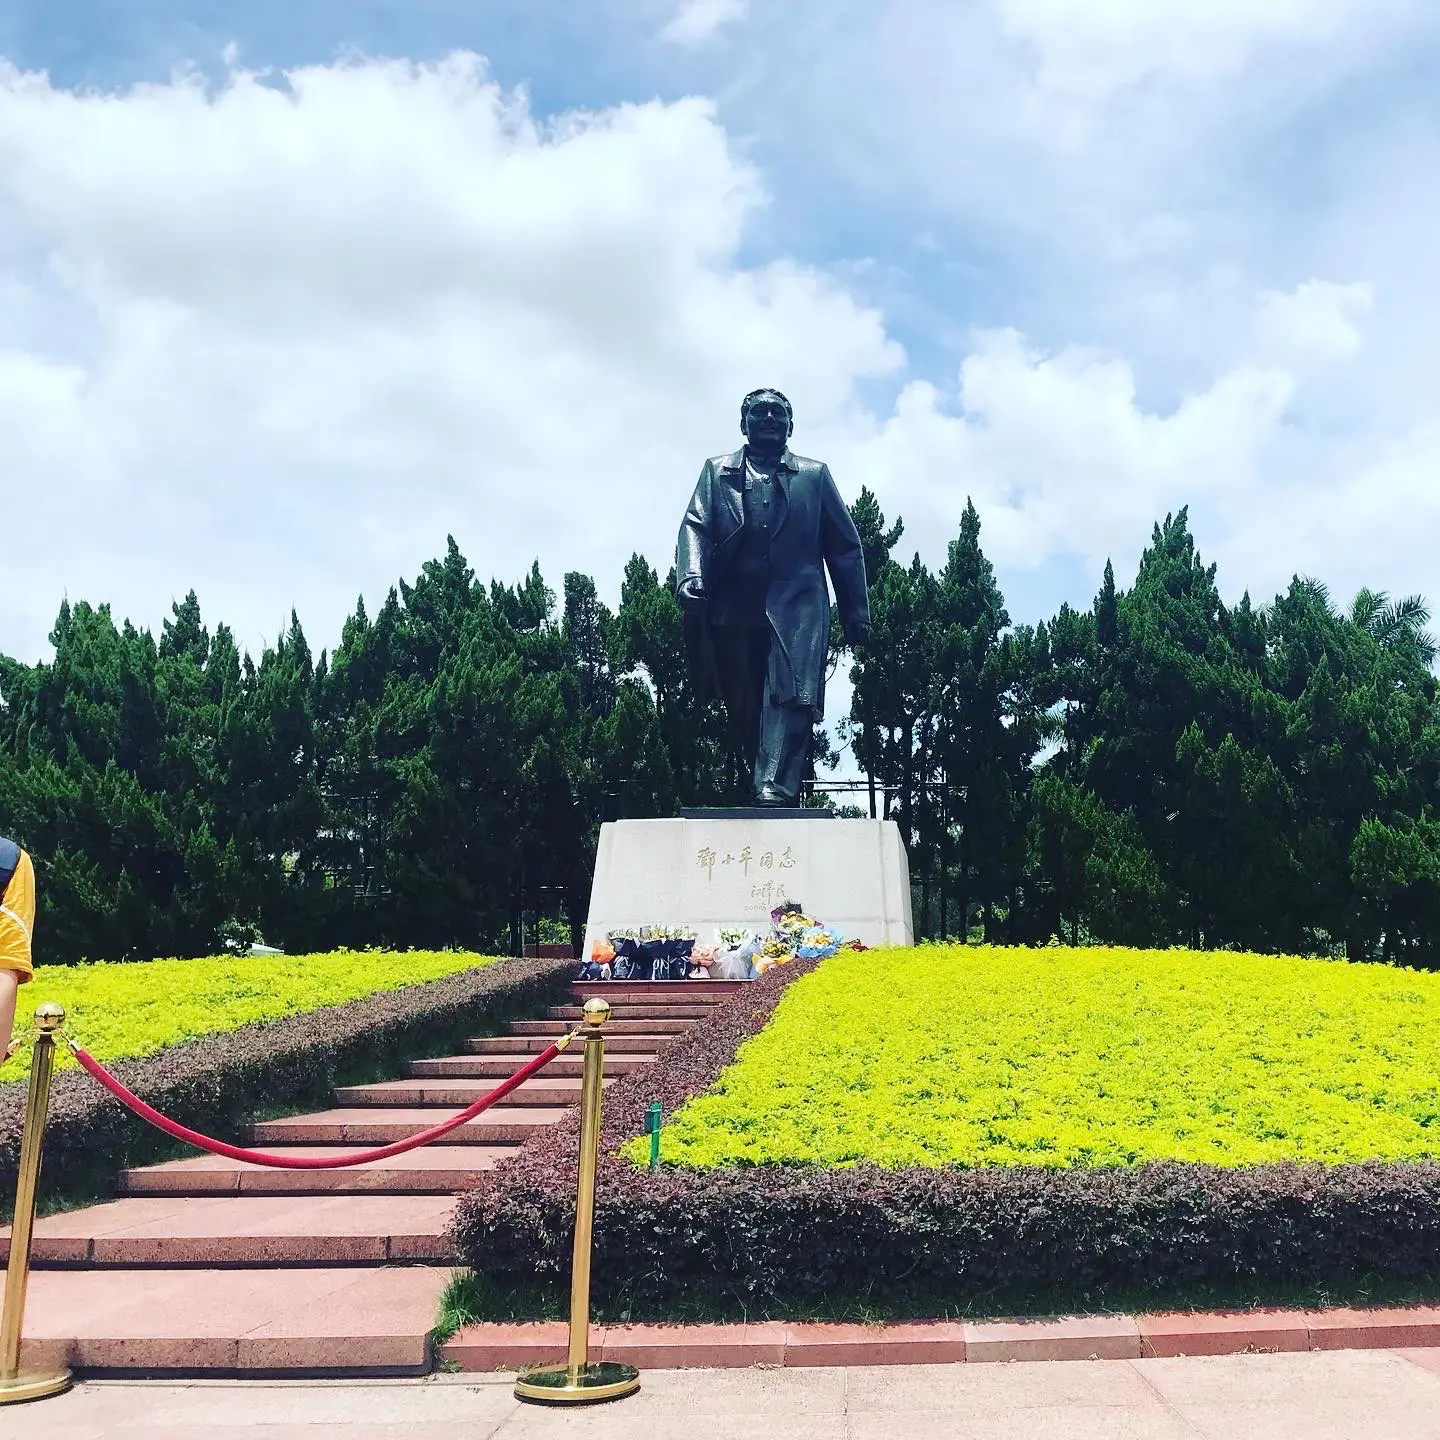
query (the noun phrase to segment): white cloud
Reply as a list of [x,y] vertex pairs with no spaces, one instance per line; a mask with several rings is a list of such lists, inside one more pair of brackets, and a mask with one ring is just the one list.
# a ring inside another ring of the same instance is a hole
[[[857,419],[851,432],[821,441],[907,521],[907,540],[940,559],[967,490],[975,494],[1014,614],[1034,619],[1064,596],[1083,604],[1107,553],[1125,575],[1159,515],[1184,503],[1227,592],[1270,593],[1298,568],[1333,582],[1440,594],[1429,495],[1440,345],[1430,318],[1440,300],[1440,133],[1434,114],[1436,39],[1433,10],[1410,0],[1220,0],[1210,6],[1175,1],[911,0],[878,8],[861,0],[787,0],[784,11],[802,67],[759,48],[724,114],[789,185],[786,205],[800,232],[838,216],[844,244],[873,247],[888,312],[926,368],[910,372],[895,415]],[[922,233],[936,243],[920,263],[911,240]]]
[[213,92],[194,76],[117,95],[63,93],[36,75],[0,73],[0,209],[12,244],[0,258],[0,370],[6,509],[22,535],[0,622],[0,649],[35,655],[64,590],[153,624],[194,583],[211,618],[234,622],[248,645],[274,634],[294,603],[319,644],[332,641],[358,590],[372,600],[437,551],[452,530],[482,575],[520,575],[538,554],[556,583],[563,568],[589,568],[610,589],[634,547],[663,563],[700,460],[738,440],[738,397],[758,382],[782,384],[811,424],[848,409],[857,380],[895,370],[903,358],[879,319],[817,272],[786,262],[739,268],[735,248],[763,192],[703,101],[628,106],[542,125],[471,56],[429,66],[377,62],[315,67],[290,74],[288,91],[239,72]]
[[1071,345],[1051,355],[1030,348],[1013,329],[978,334],[962,367],[953,404],[927,381],[908,383],[891,417],[852,444],[850,476],[873,487],[887,513],[907,518],[907,538],[931,564],[940,562],[967,494],[974,498],[984,526],[983,542],[1004,577],[1038,569],[1059,558],[1080,557],[1095,577],[1108,556],[1125,584],[1156,519],[1187,504],[1202,551],[1219,562],[1222,588],[1232,596],[1249,587],[1263,602],[1299,572],[1321,575],[1342,592],[1363,585],[1436,595],[1439,580],[1429,538],[1440,523],[1440,490],[1432,482],[1440,456],[1440,419],[1421,420],[1395,437],[1361,432],[1339,439],[1308,419],[1301,405],[1313,385],[1334,380],[1362,356],[1371,287],[1309,281],[1286,293],[1255,296],[1252,340],[1207,384],[1164,413],[1140,403],[1133,368],[1124,359]]
[[1300,371],[1349,358],[1358,352],[1362,343],[1361,324],[1372,309],[1374,295],[1373,286],[1364,283],[1343,285],[1311,280],[1289,293],[1268,292],[1262,298],[1255,325],[1255,341],[1258,352],[1273,361]]
[[1007,32],[1031,43],[1038,53],[1040,82],[1077,95],[1100,95],[1159,73],[1193,81],[1208,79],[1240,70],[1255,49],[1269,41],[1322,43],[1353,18],[1373,8],[1372,0],[1206,0],[1090,0],[1085,5],[1066,0],[993,0]]
[[662,32],[663,39],[692,48],[707,43],[723,28],[744,18],[748,11],[748,0],[683,0],[679,8]]
[[[253,647],[297,605],[316,644],[332,643],[357,590],[373,601],[455,535],[483,576],[588,569],[611,594],[632,548],[664,566],[700,458],[737,442],[737,397],[757,383],[780,384],[797,404],[797,449],[828,459],[847,494],[868,483],[933,562],[973,493],[1008,594],[1060,563],[1130,574],[1155,518],[1184,504],[1227,593],[1271,594],[1296,571],[1440,599],[1432,537],[1440,520],[1440,416],[1430,379],[1440,362],[1430,318],[1440,285],[1440,205],[1427,185],[1438,145],[1423,126],[1376,164],[1356,137],[1299,221],[1270,190],[1229,188],[1203,128],[1110,129],[1065,162],[1006,119],[1024,84],[969,32],[904,32],[908,5],[890,31],[816,48],[785,89],[764,69],[728,101],[771,172],[746,164],[709,101],[628,105],[542,124],[471,56],[423,67],[381,62],[309,67],[277,86],[237,72],[216,90],[191,77],[120,94],[67,94],[38,76],[0,75],[0,472],[23,539],[0,618],[0,650],[37,655],[63,590],[154,625],[189,585]],[[814,217],[867,221],[871,238],[928,236],[927,263],[955,285],[923,296],[963,338],[954,363],[909,368],[881,313],[856,297],[896,260],[823,271],[784,257],[800,180],[816,188]],[[802,175],[789,124],[801,113],[832,168]],[[877,376],[899,389],[893,406],[873,401]],[[872,166],[873,189],[854,184],[856,155]],[[769,264],[741,260],[760,233]]]
[[1136,285],[1223,265],[1239,268],[1253,288],[1277,288],[1331,268],[1304,257],[1331,212],[1406,155],[1407,185],[1418,190],[1423,172],[1408,164],[1408,153],[1434,132],[1422,57],[1436,34],[1431,9],[1416,0],[1220,0],[1211,6],[1188,0],[977,0],[912,0],[880,6],[855,0],[770,0],[786,27],[786,46],[749,48],[741,81],[725,90],[736,130],[758,135],[768,164],[830,214],[845,213],[848,234],[869,208],[902,233],[927,232],[1027,300],[1067,310],[1093,299],[1096,315],[1136,303]]
[[958,403],[952,413],[934,386],[913,381],[863,454],[860,470],[890,512],[901,513],[929,559],[937,560],[956,529],[965,494],[973,496],[982,516],[987,552],[1008,569],[1037,567],[1060,555],[1079,555],[1098,570],[1107,555],[1136,556],[1155,517],[1190,501],[1204,502],[1207,512],[1223,496],[1251,491],[1263,449],[1280,427],[1295,390],[1294,378],[1283,371],[1241,363],[1167,415],[1150,412],[1137,402],[1135,376],[1126,361],[1072,346],[1053,356],[1030,350],[1015,331],[980,334],[961,370]]

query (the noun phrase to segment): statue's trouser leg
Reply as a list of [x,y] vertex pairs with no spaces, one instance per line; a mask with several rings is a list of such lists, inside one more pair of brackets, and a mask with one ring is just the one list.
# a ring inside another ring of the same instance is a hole
[[766,671],[768,666],[770,630],[768,626],[718,625],[712,628],[711,635],[715,653],[717,673],[734,744],[744,765],[743,774],[753,770],[759,744]]
[[755,791],[758,802],[778,805],[798,805],[813,729],[814,716],[811,707],[775,704],[767,695],[760,719],[760,739],[755,768]]

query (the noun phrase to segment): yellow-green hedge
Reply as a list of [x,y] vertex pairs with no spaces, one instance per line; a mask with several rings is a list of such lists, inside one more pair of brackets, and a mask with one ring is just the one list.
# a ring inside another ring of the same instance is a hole
[[[302,1012],[338,1005],[364,996],[437,979],[493,963],[493,958],[465,952],[340,951],[316,954],[240,958],[232,956],[38,967],[32,982],[20,989],[16,1027],[24,1027],[38,1003],[56,1001],[65,1007],[69,1032],[99,1060],[141,1057],[188,1040]],[[27,1051],[0,1067],[0,1080],[20,1079],[29,1063]],[[75,1063],[62,1049],[58,1064]]]
[[[1282,1161],[1415,1160],[1440,1156],[1440,975],[1383,966],[1220,952],[929,946],[910,950],[842,952],[790,987],[765,1030],[745,1044],[713,1089],[684,1105],[663,1132],[662,1159],[690,1167],[781,1162],[899,1166],[1096,1166],[1170,1159],[1233,1166]],[[641,1139],[625,1152],[642,1161],[649,1143]]]

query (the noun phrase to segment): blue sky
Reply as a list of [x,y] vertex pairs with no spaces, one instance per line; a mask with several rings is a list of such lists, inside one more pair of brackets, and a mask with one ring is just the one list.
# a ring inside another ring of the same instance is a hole
[[1436,310],[1440,297],[1440,20],[1418,0],[678,0],[221,4],[21,1],[0,14],[0,427],[25,540],[0,650],[37,657],[61,594],[101,600],[151,626],[194,584],[206,610],[258,647],[297,605],[317,648],[333,641],[358,592],[372,602],[455,536],[482,574],[589,569],[612,596],[631,548],[663,567],[700,459],[735,443],[735,401],[755,383],[779,383],[797,403],[796,449],[826,458],[849,494],[868,483],[934,563],[971,493],[1015,619],[1090,600],[1107,555],[1124,584],[1155,519],[1183,503],[1227,593],[1269,597],[1297,571],[1323,577],[1342,598],[1363,585],[1440,596],[1431,536],[1440,517]]

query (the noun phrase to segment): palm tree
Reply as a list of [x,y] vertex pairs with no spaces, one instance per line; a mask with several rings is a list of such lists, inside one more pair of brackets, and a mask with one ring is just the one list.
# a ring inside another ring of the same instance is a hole
[[1427,668],[1432,666],[1440,652],[1440,644],[1426,628],[1431,618],[1429,607],[1421,596],[1414,595],[1392,602],[1386,591],[1372,591],[1367,587],[1361,589],[1352,603],[1350,616],[1351,622],[1365,631],[1384,649],[1393,649],[1406,644],[1411,645]]
[[1294,579],[1294,588],[1303,595],[1308,597],[1327,612],[1333,613],[1333,604],[1328,586],[1323,581],[1308,575],[1297,575]]

